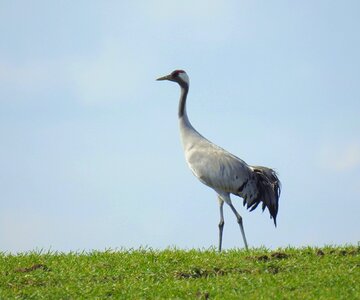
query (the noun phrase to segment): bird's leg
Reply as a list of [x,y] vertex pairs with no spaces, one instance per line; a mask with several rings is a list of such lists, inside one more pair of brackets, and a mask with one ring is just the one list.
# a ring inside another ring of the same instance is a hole
[[248,246],[245,234],[243,225],[242,218],[235,208],[232,203],[228,203],[230,207],[234,213],[237,219],[237,221],[240,227],[241,232],[245,246],[246,250],[248,250]]
[[224,220],[223,209],[224,202],[219,196],[218,201],[219,199],[220,211],[220,221],[218,227],[219,225],[219,245],[218,249],[220,253],[222,249],[222,240],[224,224]]

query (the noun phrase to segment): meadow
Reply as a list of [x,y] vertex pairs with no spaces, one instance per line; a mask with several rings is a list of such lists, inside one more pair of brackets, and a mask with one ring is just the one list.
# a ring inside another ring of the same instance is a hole
[[260,248],[247,251],[240,249],[229,250],[219,253],[214,249],[204,250],[181,250],[177,249],[155,250],[149,248],[126,250],[113,250],[73,253],[44,252],[40,251],[16,254],[0,253],[0,299],[104,299],[108,298],[125,299],[360,299],[360,246],[347,246],[339,247],[329,246],[321,248],[285,248],[274,250]]

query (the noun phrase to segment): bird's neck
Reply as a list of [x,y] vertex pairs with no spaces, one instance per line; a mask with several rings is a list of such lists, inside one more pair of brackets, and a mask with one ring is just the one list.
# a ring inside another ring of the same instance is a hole
[[181,87],[181,93],[179,102],[178,115],[180,121],[181,127],[185,127],[194,130],[194,129],[190,122],[187,114],[186,105],[187,96],[189,89],[189,88],[188,84],[182,84]]
[[181,94],[179,104],[179,108],[178,115],[180,123],[180,127],[181,137],[183,144],[185,144],[187,139],[195,133],[196,134],[200,136],[200,135],[192,125],[189,120],[187,113],[186,106],[187,95],[189,90],[189,86],[187,84],[183,84],[182,86],[181,84]]
[[186,104],[187,96],[189,90],[189,86],[187,84],[183,84],[182,86],[181,84],[181,94],[179,102],[178,115],[179,118],[184,118],[184,116],[187,120]]
[[184,84],[185,85],[181,85],[181,94],[179,104],[179,109],[178,114],[179,120],[180,134],[183,147],[185,152],[194,145],[194,143],[200,139],[204,139],[204,137],[199,133],[197,131],[192,125],[189,120],[186,109],[186,101],[189,88],[189,86]]

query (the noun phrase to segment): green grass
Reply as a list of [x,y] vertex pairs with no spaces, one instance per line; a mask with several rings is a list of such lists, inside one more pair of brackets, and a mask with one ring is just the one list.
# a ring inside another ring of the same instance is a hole
[[347,246],[343,247],[306,248],[297,249],[289,248],[272,251],[264,249],[240,250],[230,250],[219,254],[214,250],[192,250],[188,251],[172,249],[161,251],[147,249],[64,254],[60,253],[29,253],[13,255],[0,253],[0,299],[24,298],[29,299],[101,299],[111,297],[118,299],[360,299],[360,246]]

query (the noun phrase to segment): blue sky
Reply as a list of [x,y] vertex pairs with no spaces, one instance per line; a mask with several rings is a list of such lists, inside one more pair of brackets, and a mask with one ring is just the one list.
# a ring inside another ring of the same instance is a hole
[[[260,209],[250,213],[241,206],[242,200],[234,197],[233,202],[243,217],[249,245],[270,247],[357,243],[360,239],[360,55],[360,5],[358,1],[160,1],[1,1],[0,9],[0,250],[14,252],[44,248],[62,251],[148,246],[161,249],[170,246],[185,248],[206,248],[217,245],[219,214],[215,192],[197,181],[185,164],[179,138],[177,114],[179,88],[172,83],[156,82],[156,78],[178,68],[186,70],[191,80],[188,113],[193,125],[207,138],[251,164],[273,167],[279,172],[283,185],[278,218],[278,227],[274,228],[267,212],[261,213]],[[237,223],[229,208],[225,207],[224,249],[243,246]]]

